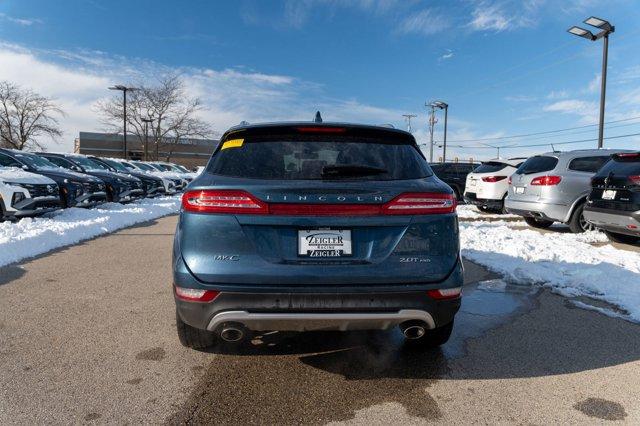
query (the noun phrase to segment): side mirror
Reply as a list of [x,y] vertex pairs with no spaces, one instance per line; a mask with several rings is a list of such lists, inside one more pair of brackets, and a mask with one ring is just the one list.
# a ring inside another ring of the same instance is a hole
[[29,167],[27,165],[23,165],[20,167],[24,170],[29,170]]
[[82,168],[78,167],[80,166],[72,166],[71,169],[77,172],[83,172]]

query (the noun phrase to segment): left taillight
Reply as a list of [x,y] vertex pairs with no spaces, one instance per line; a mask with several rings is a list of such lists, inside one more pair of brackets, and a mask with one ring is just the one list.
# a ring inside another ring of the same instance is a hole
[[389,215],[409,215],[454,213],[458,202],[453,194],[437,193],[404,193],[395,198],[382,206],[382,213]]
[[217,190],[197,190],[185,192],[182,198],[182,205],[184,210],[189,212],[204,213],[239,214],[252,214],[256,215],[263,214],[268,214],[268,205],[245,191]]
[[507,176],[487,176],[481,178],[483,182],[492,183],[498,182],[503,180],[507,178]]
[[219,294],[219,291],[199,289],[186,288],[175,286],[174,287],[175,294],[178,299],[185,301],[194,302],[202,302],[204,303],[213,301]]

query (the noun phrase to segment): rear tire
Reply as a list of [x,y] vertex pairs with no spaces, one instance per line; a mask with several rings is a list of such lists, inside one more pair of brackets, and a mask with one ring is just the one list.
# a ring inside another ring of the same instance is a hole
[[583,203],[576,207],[572,215],[568,225],[572,233],[582,233],[586,231],[595,230],[595,226],[588,223],[584,217],[584,210],[585,204]]
[[616,233],[608,231],[604,231],[605,235],[607,236],[609,240],[617,243],[628,244],[636,244],[640,242],[640,237],[623,234]]
[[197,329],[183,322],[176,312],[176,319],[177,333],[181,344],[186,347],[199,350],[206,349],[214,345],[215,341],[215,334],[206,330]]
[[541,229],[545,229],[550,227],[554,222],[552,221],[530,217],[524,217],[525,222],[530,226],[536,228]]
[[452,333],[454,322],[452,320],[449,324],[430,330],[426,330],[425,334],[418,339],[412,340],[405,340],[406,343],[412,346],[423,348],[435,348],[444,344],[448,341]]

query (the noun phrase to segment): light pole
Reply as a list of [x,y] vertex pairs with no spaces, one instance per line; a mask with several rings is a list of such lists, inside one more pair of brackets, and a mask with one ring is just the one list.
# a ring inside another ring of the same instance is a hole
[[429,149],[429,162],[433,164],[433,150],[434,146],[433,141],[434,127],[437,120],[435,117],[435,106],[432,104],[425,103],[425,107],[430,107],[429,122],[429,132],[430,136]]
[[[435,107],[445,111],[444,134],[443,141],[443,162],[446,162],[447,132],[448,108],[449,105],[447,103],[440,101],[434,101],[430,103],[432,116],[433,116]],[[433,125],[431,131],[431,139],[433,136]],[[432,156],[432,149],[431,151],[431,158]],[[433,142],[431,145],[433,146]]]
[[123,157],[125,160],[128,158],[127,143],[127,112],[126,108],[127,102],[127,91],[134,91],[140,89],[133,87],[129,87],[122,85],[116,85],[108,88],[110,90],[117,90],[123,92]]
[[151,124],[154,120],[150,118],[145,118],[141,117],[141,122],[142,120],[145,124],[144,133],[145,131],[144,146],[144,160],[148,162],[148,126],[150,122]]
[[593,41],[603,38],[603,54],[601,78],[601,89],[600,100],[599,123],[598,148],[603,148],[604,125],[606,85],[608,54],[608,47],[609,35],[615,31],[615,27],[605,20],[593,16],[583,21],[586,24],[599,29],[601,31],[594,35],[591,31],[575,26],[571,27],[568,32],[574,35]]
[[404,116],[406,123],[407,121],[407,130],[410,134],[412,130],[411,125],[411,119],[417,117],[417,115],[413,114],[403,114],[403,118]]

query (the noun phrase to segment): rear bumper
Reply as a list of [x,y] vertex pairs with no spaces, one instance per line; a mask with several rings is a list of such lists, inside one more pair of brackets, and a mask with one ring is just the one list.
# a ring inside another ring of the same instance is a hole
[[492,209],[502,209],[503,205],[503,199],[488,199],[478,198],[476,193],[470,192],[464,192],[464,200],[467,204],[471,204]]
[[566,222],[570,210],[570,206],[538,201],[520,201],[507,197],[505,200],[505,209],[510,213],[525,217],[531,217],[553,221]]
[[640,211],[632,212],[626,212],[616,211],[615,213],[610,210],[600,209],[592,207],[586,206],[584,210],[584,216],[586,220],[601,229],[613,232],[635,236],[640,236]]
[[[220,294],[210,303],[189,302],[175,298],[178,315],[186,323],[198,329],[216,330],[223,322],[238,322],[253,330],[341,330],[364,329],[386,329],[408,320],[422,320],[430,327],[441,327],[451,322],[460,307],[461,298],[442,300],[432,298],[427,294],[427,290],[463,287],[462,263],[458,261],[449,276],[439,283],[400,285],[355,286],[351,285],[323,287],[311,286],[289,286],[277,289],[256,285],[231,288],[219,285]],[[182,287],[216,289],[213,285],[202,285],[191,278],[175,284]],[[181,278],[180,273],[173,278]]]

